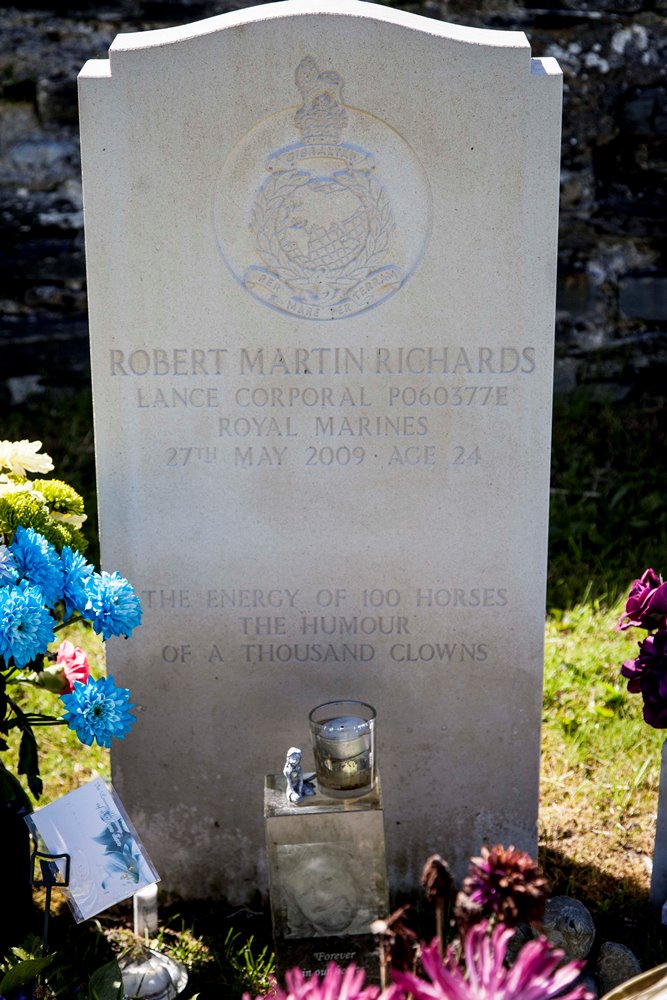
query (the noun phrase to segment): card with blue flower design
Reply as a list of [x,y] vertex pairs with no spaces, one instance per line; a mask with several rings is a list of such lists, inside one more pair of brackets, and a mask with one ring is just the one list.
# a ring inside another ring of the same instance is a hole
[[69,888],[64,890],[77,923],[89,918],[131,896],[143,887],[161,880],[113,788],[107,786],[101,778],[97,778],[26,817],[26,821],[36,839],[51,854],[70,854],[71,860]]

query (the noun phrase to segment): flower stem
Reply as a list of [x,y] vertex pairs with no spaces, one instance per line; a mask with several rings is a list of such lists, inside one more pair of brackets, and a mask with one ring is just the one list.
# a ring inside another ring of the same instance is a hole
[[444,953],[444,914],[445,904],[444,899],[438,898],[435,905],[436,927],[436,934],[438,942],[441,959]]
[[83,620],[83,616],[77,613],[73,615],[67,620],[55,625],[53,629],[54,633],[59,631],[73,623],[77,621]]

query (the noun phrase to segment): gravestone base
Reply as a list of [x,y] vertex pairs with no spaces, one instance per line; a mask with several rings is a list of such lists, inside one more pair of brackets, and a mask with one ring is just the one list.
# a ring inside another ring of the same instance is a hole
[[382,798],[379,776],[372,792],[356,799],[332,800],[318,793],[297,805],[288,802],[285,793],[285,778],[281,775],[267,775],[265,781],[264,810],[271,907],[278,974],[282,977],[287,970],[298,965],[305,974],[324,975],[331,960],[344,967],[352,962],[365,970],[367,982],[379,983],[379,960],[376,941],[369,931],[370,922],[389,914]]

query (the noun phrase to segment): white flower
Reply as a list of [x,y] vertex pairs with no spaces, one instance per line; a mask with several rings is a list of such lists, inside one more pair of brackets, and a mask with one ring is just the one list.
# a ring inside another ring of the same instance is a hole
[[25,476],[27,472],[46,473],[53,470],[54,466],[50,456],[46,454],[37,454],[42,446],[42,441],[29,441],[25,439],[17,442],[5,440],[0,441],[0,468],[8,469],[13,475]]
[[51,516],[52,520],[56,521],[75,528],[80,529],[87,518],[86,514],[79,515],[72,513],[68,513],[56,511],[52,511]]

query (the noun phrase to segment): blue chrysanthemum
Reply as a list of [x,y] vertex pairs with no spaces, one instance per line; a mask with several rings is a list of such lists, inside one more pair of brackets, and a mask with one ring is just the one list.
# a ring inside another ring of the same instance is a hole
[[45,652],[48,646],[55,639],[54,630],[55,622],[45,607],[41,590],[24,584],[20,585],[11,585],[0,588],[0,656],[7,662],[12,658],[16,667],[23,667],[41,653]]
[[0,586],[15,583],[18,578],[18,571],[10,549],[5,544],[0,544]]
[[133,629],[141,623],[141,608],[139,599],[128,581],[117,572],[110,574],[104,571],[100,574],[94,573],[86,583],[86,590],[89,598],[85,610],[85,616],[92,621],[94,630],[106,640],[113,635],[130,635]]
[[32,528],[26,529],[20,526],[16,530],[14,540],[10,548],[21,577],[26,579],[31,585],[40,589],[46,605],[52,608],[63,596],[63,572],[58,554],[54,546]]
[[74,551],[66,545],[62,550],[60,557],[63,574],[63,597],[65,605],[65,619],[69,619],[74,612],[84,615],[89,599],[89,595],[86,588],[89,579],[94,573],[94,567],[86,561],[80,552]]
[[96,680],[90,679],[85,685],[76,681],[72,693],[60,696],[67,711],[63,717],[69,728],[75,731],[80,741],[89,746],[95,741],[101,746],[109,748],[113,739],[123,739],[136,719],[128,710],[133,707],[129,702],[130,696],[129,689],[115,687],[113,676]]

